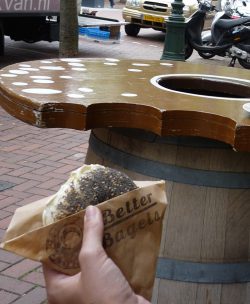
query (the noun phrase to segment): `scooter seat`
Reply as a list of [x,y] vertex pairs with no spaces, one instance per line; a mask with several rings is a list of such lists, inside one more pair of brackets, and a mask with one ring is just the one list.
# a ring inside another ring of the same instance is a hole
[[221,19],[217,21],[216,26],[217,27],[227,30],[236,26],[238,26],[244,23],[249,22],[250,22],[250,17],[241,17],[243,18],[233,19]]

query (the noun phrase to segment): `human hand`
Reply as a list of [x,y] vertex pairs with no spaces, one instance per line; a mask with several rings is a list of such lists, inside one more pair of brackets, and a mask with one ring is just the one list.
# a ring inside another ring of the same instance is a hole
[[79,256],[80,267],[81,272],[73,276],[68,276],[51,269],[44,264],[43,268],[46,285],[48,300],[50,304],[150,304],[147,300],[140,296],[134,293],[121,271],[107,255],[102,245],[104,225],[101,212],[96,206],[87,207],[84,219],[84,233],[82,247]]

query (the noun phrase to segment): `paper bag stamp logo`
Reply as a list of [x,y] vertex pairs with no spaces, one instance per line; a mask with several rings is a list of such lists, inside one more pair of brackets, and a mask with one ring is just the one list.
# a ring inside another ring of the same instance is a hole
[[61,226],[60,224],[54,225],[49,232],[47,241],[46,242],[46,250],[50,261],[60,267],[64,269],[75,269],[79,268],[78,256],[81,248],[83,232],[82,227],[82,219],[78,218],[80,219],[67,223],[64,222]]

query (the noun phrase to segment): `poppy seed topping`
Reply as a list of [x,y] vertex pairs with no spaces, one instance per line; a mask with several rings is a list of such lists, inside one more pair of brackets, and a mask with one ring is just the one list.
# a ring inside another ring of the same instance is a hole
[[43,214],[43,221],[46,225],[54,222],[76,213],[84,209],[89,205],[96,205],[112,198],[133,190],[137,188],[134,182],[125,174],[117,170],[99,165],[86,165],[72,172],[70,177],[48,204]]

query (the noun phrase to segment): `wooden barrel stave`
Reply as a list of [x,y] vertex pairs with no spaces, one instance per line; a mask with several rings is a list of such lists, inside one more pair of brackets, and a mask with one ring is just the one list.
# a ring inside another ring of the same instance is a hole
[[[99,163],[122,170],[136,180],[156,180],[158,174],[161,180],[163,175],[167,174],[166,192],[170,203],[166,216],[160,254],[167,267],[175,267],[176,274],[170,279],[156,279],[152,303],[191,304],[221,304],[250,303],[250,270],[249,265],[250,245],[250,154],[235,152],[226,145],[202,139],[197,141],[192,139],[178,139],[175,143],[172,138],[161,138],[151,133],[134,130],[97,129],[92,131],[92,135],[98,142],[90,143],[85,163]],[[146,169],[144,161],[138,166],[141,159],[146,160]],[[152,175],[148,174],[146,170],[152,170]],[[171,180],[171,175],[179,181]],[[197,170],[199,176],[194,178]],[[191,269],[188,275],[184,272]],[[157,170],[153,169],[155,163]],[[173,173],[176,168],[177,173]]]

